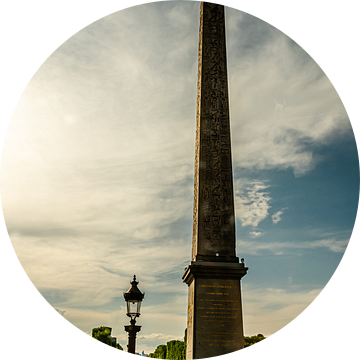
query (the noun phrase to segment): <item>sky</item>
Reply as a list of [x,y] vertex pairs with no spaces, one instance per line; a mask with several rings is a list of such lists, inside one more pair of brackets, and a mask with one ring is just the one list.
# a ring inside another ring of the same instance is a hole
[[[122,293],[127,290],[133,273],[138,276],[140,289],[146,292],[139,323],[144,327],[138,337],[138,349],[148,352],[169,340],[182,338],[186,324],[187,288],[181,279],[184,267],[190,262],[191,237],[199,2],[166,2],[149,4],[124,10],[99,20],[76,34],[53,53],[34,76],[19,101],[9,125],[4,145],[0,174],[3,210],[8,232],[17,255],[28,276],[47,301],[70,322],[88,334],[98,325],[110,325],[120,344],[127,344],[123,326],[127,321]],[[237,10],[227,9],[227,43],[237,231],[237,255],[244,258],[250,272],[242,281],[245,335],[273,334],[301,313],[322,290],[339,264],[351,234],[358,203],[358,161],[355,142],[347,114],[334,88],[317,64],[296,44],[279,31],[258,19]]]

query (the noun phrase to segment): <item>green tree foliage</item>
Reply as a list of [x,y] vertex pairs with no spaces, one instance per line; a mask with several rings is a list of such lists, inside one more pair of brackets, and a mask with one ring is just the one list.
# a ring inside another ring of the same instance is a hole
[[185,346],[184,341],[174,340],[167,342],[166,349],[166,358],[172,360],[185,360]]
[[160,359],[166,359],[167,351],[167,346],[165,345],[160,345],[155,349],[154,353],[150,353],[148,356],[148,357]]
[[[181,360],[186,360],[186,329],[185,332],[184,341],[174,340],[170,341],[165,345],[160,345],[155,349],[154,353],[150,353],[147,357],[160,359]],[[244,336],[245,344],[244,348],[259,342],[266,338],[261,334],[248,337]]]
[[260,334],[248,337],[244,336],[245,343],[244,347],[247,347],[257,343],[265,339],[264,335]]
[[120,350],[123,350],[122,346],[120,344],[116,343],[116,348]]
[[187,341],[187,329],[186,327],[184,334],[184,346],[183,353],[184,359],[186,359],[186,355]]
[[155,349],[154,353],[149,353],[148,357],[160,359],[181,360],[185,360],[186,358],[186,339],[187,331],[185,328],[185,332],[184,341],[176,340],[169,341],[166,345],[160,345]]
[[123,349],[120,344],[116,343],[116,338],[111,337],[111,334],[112,328],[104,326],[100,326],[100,327],[92,329],[92,337],[106,344],[116,348],[120,350],[124,350]]

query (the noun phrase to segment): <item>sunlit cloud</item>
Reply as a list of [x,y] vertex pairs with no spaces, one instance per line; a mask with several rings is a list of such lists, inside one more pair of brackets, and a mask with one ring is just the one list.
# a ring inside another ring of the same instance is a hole
[[236,216],[240,221],[242,226],[251,226],[255,227],[269,215],[268,211],[271,207],[270,204],[271,198],[267,192],[263,191],[270,187],[270,185],[266,185],[266,182],[260,180],[238,179],[235,182],[235,198]]

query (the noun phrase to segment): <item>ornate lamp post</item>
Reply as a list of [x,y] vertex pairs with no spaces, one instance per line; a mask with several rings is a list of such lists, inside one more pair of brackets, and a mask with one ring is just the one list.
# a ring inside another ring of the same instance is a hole
[[137,286],[138,282],[134,274],[133,280],[129,289],[124,295],[125,300],[127,304],[127,314],[130,318],[130,325],[125,326],[125,331],[128,332],[128,352],[135,354],[135,349],[136,333],[141,330],[141,326],[135,325],[136,321],[135,319],[140,316],[140,311],[141,303],[144,297],[145,293],[141,293]]

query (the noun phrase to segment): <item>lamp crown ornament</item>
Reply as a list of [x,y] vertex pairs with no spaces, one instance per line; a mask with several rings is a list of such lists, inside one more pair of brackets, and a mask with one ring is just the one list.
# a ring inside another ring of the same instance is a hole
[[137,286],[139,283],[140,282],[136,281],[136,275],[133,276],[133,281],[130,282],[131,286],[125,294],[124,292],[124,295],[125,301],[132,300],[142,301],[144,297],[145,293],[142,293]]

